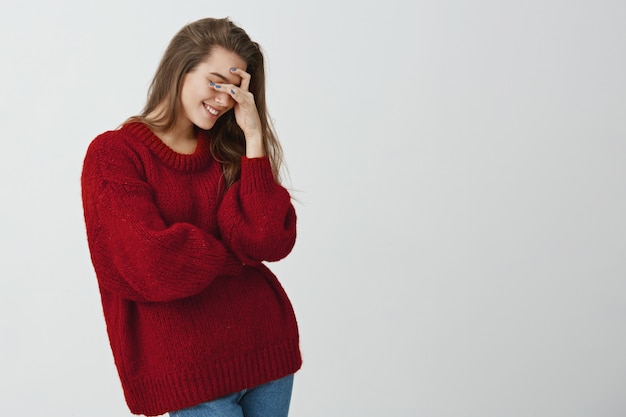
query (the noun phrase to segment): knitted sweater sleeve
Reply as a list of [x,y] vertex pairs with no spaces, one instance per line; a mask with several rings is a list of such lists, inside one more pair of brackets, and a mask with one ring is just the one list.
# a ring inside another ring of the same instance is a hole
[[140,165],[130,151],[114,147],[98,146],[97,139],[90,147],[85,158],[82,177],[82,188],[84,211],[91,256],[100,285],[105,289],[122,297],[138,301],[167,301],[187,297],[198,293],[204,289],[219,275],[236,275],[241,272],[242,263],[223,243],[212,235],[190,224],[183,223],[165,224],[154,202],[151,187],[142,178]]
[[288,255],[294,246],[296,237],[296,214],[287,190],[275,182],[268,157],[256,158],[248,158],[244,156],[242,160],[240,181],[236,182],[227,192],[218,211],[218,220],[221,233],[226,243],[245,264],[257,264],[263,261],[277,261]]

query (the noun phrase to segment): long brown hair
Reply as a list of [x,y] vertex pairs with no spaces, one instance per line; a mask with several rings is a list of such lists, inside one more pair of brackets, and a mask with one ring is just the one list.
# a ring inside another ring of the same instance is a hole
[[[228,19],[205,18],[186,25],[173,37],[162,58],[149,89],[147,102],[140,115],[130,118],[129,121],[141,121],[156,131],[166,131],[173,127],[179,115],[180,109],[180,95],[184,76],[207,58],[215,47],[221,47],[240,56],[247,65],[247,71],[251,76],[249,91],[253,94],[262,125],[264,150],[270,160],[275,180],[280,183],[280,171],[283,160],[282,149],[275,133],[266,107],[264,57],[259,45],[251,40],[245,31]],[[210,131],[212,156],[222,164],[226,183],[229,187],[239,178],[241,166],[241,156],[245,154],[245,138],[242,131],[236,123],[233,111],[229,112],[220,117]],[[146,117],[161,105],[163,109],[155,119]]]

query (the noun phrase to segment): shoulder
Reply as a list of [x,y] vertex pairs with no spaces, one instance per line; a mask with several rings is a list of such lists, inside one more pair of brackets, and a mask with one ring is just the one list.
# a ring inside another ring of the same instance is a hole
[[84,160],[84,170],[105,178],[123,177],[139,175],[143,171],[142,150],[141,139],[133,137],[122,125],[122,129],[107,131],[95,137],[89,145]]
[[126,126],[123,126],[118,129],[104,132],[95,137],[90,143],[87,151],[87,155],[113,154],[119,152],[127,152],[137,148],[141,141],[130,133]]

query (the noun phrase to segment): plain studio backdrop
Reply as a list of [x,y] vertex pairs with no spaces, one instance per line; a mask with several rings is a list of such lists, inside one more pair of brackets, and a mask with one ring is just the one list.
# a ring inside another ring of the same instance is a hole
[[293,417],[372,416],[604,416],[626,416],[626,2],[621,0],[441,1],[243,1],[236,2],[172,1],[3,1],[0,14],[2,151],[0,155],[1,204],[0,369],[0,407],[2,416],[128,416],[108,344],[96,280],[86,246],[79,181],[84,153],[92,138],[142,110],[149,83],[168,41],[184,24],[203,17],[231,17],[265,48],[267,63],[269,107],[286,154],[299,220],[299,241],[289,258],[272,265],[293,301],[301,329],[304,367],[297,375],[292,407]]

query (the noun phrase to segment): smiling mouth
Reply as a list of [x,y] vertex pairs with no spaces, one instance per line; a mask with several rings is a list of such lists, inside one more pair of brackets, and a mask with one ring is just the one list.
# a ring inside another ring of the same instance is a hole
[[219,113],[220,112],[207,104],[205,104],[205,107],[208,112],[216,117]]

